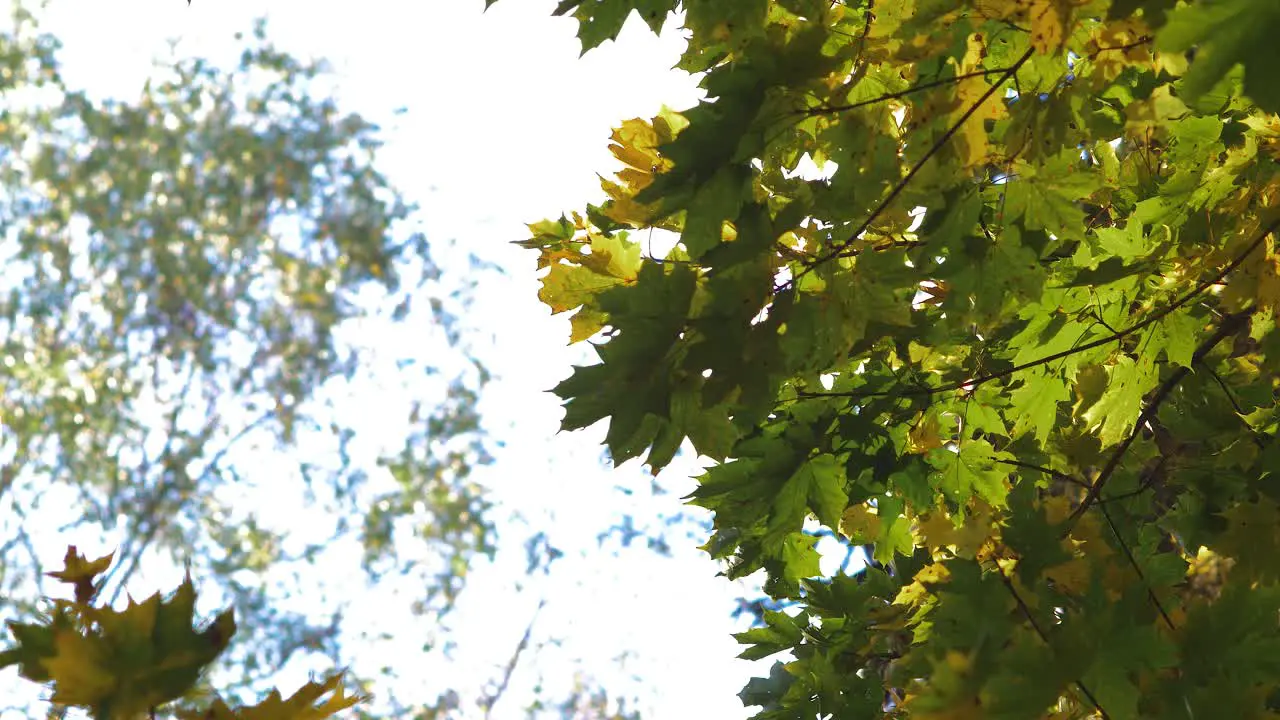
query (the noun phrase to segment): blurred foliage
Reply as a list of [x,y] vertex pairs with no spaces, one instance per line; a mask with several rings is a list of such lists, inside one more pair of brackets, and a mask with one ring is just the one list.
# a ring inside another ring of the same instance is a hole
[[[58,45],[20,6],[0,40],[0,259],[0,519],[0,613],[31,614],[45,587],[29,578],[44,571],[36,545],[50,532],[77,538],[123,538],[100,595],[112,603],[146,558],[180,568],[185,562],[222,593],[243,628],[257,628],[229,651],[244,677],[219,678],[229,689],[255,687],[299,652],[336,656],[342,611],[323,622],[270,602],[330,544],[345,538],[362,546],[364,580],[374,583],[391,571],[419,579],[418,611],[429,616],[449,612],[474,557],[493,554],[495,540],[486,493],[469,475],[489,458],[475,405],[488,373],[466,354],[457,314],[474,279],[446,283],[412,220],[413,209],[374,167],[378,128],[315,91],[326,67],[300,61],[268,43],[262,23],[246,38],[238,66],[222,70],[201,59],[181,60],[153,78],[136,99],[100,99],[66,84],[59,72]],[[351,394],[389,362],[403,383],[404,415],[396,419],[385,407],[352,415]],[[360,323],[410,327],[440,353],[387,358],[360,342]],[[285,529],[310,510],[331,512],[338,520],[300,546]],[[379,456],[387,482],[378,483],[359,454]],[[360,568],[329,567],[330,576],[350,579]]]

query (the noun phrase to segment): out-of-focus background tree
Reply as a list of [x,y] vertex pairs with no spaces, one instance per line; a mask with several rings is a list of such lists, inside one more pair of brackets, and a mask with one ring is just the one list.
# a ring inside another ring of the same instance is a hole
[[[473,558],[494,551],[484,491],[470,477],[471,467],[490,461],[475,405],[488,373],[467,354],[455,322],[469,292],[487,271],[443,279],[424,236],[412,227],[412,209],[374,168],[375,127],[310,90],[324,68],[276,50],[260,25],[246,38],[240,64],[227,70],[189,59],[154,77],[135,101],[97,101],[61,80],[56,42],[19,7],[11,33],[0,37],[0,129],[4,271],[0,279],[3,495],[0,554],[3,613],[29,612],[44,583],[29,584],[47,560],[35,550],[31,534],[49,527],[91,543],[118,532],[117,565],[101,593],[118,599],[144,559],[162,559],[216,581],[254,641],[238,645],[234,664],[246,671],[227,686],[251,688],[302,651],[334,656],[344,607],[329,606],[331,621],[319,622],[279,601],[299,589],[288,579],[326,565],[325,549],[345,538],[358,540],[365,579],[374,584],[387,572],[412,573],[424,591],[417,608],[425,617],[449,610]],[[369,414],[403,416],[409,431],[375,449],[395,483],[374,488],[354,450],[364,416],[336,410],[375,372],[381,384],[397,383],[404,393],[394,407],[382,403]],[[382,358],[355,329],[361,322],[412,325],[427,347],[448,347],[451,356],[410,353]],[[264,492],[287,505],[252,501]]]
[[[175,50],[129,94],[105,93],[66,79],[60,43],[38,20],[46,10],[18,4],[0,39],[0,258],[0,618],[28,617],[53,588],[40,579],[70,542],[91,553],[117,551],[101,596],[117,603],[169,586],[186,566],[201,583],[203,609],[234,605],[241,632],[209,687],[240,701],[338,665],[377,698],[358,717],[561,717],[630,720],[657,693],[655,669],[700,656],[607,645],[602,627],[662,639],[655,608],[674,602],[661,588],[681,587],[686,622],[698,625],[698,610],[727,618],[706,656],[730,656],[728,594],[697,594],[715,584],[714,567],[691,549],[674,551],[667,539],[701,537],[704,519],[680,509],[693,459],[658,480],[635,473],[605,477],[590,436],[550,444],[553,416],[538,430],[518,427],[511,405],[555,403],[537,387],[503,387],[513,350],[485,320],[505,292],[523,298],[530,291],[502,269],[527,259],[505,247],[430,233],[430,218],[383,174],[382,129],[340,101],[329,66],[276,46],[266,24],[246,25],[232,40],[240,59],[224,64]],[[0,676],[0,717],[40,707],[39,695]],[[479,164],[503,158],[508,137],[475,150]],[[546,41],[572,54],[571,23]],[[524,460],[531,445],[546,453],[539,473]],[[608,662],[582,655],[595,642]],[[746,671],[725,682],[730,697]],[[559,347],[568,333],[538,339]],[[520,475],[545,479],[531,491]],[[549,5],[529,12],[548,23]],[[468,107],[451,108],[465,125]]]

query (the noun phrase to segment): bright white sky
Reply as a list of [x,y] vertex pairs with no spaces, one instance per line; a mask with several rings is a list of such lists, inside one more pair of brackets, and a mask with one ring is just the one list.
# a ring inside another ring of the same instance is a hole
[[[179,38],[178,55],[204,55],[229,64],[236,58],[235,31],[250,31],[252,17],[270,10],[269,38],[295,54],[333,59],[343,106],[382,123],[388,143],[381,153],[381,167],[410,200],[420,203],[427,237],[439,246],[450,240],[507,271],[481,288],[468,323],[481,330],[479,351],[498,378],[484,405],[485,421],[507,444],[482,476],[506,512],[522,512],[533,526],[550,522],[557,544],[568,553],[544,583],[529,579],[519,593],[510,584],[523,573],[523,552],[517,547],[474,575],[449,628],[459,650],[448,664],[423,665],[421,648],[427,637],[407,610],[414,588],[398,588],[359,598],[361,613],[347,617],[353,632],[392,632],[392,640],[347,643],[360,663],[403,667],[397,697],[428,701],[450,686],[468,703],[511,654],[540,598],[546,600],[534,639],[563,641],[525,658],[494,718],[516,718],[532,684],[542,681],[552,699],[572,685],[575,668],[587,668],[606,689],[641,692],[646,719],[747,717],[735,695],[754,668],[732,658],[740,649],[728,634],[742,627],[729,616],[741,589],[715,576],[717,568],[689,541],[673,536],[674,560],[634,551],[620,560],[596,549],[596,537],[626,505],[616,486],[643,487],[648,483],[637,463],[610,475],[600,460],[601,431],[555,435],[561,410],[548,390],[584,358],[581,347],[567,348],[568,323],[537,304],[532,254],[508,243],[526,236],[525,223],[575,209],[600,196],[597,176],[617,169],[606,148],[610,129],[626,118],[652,116],[662,103],[679,109],[697,102],[694,80],[672,68],[682,47],[674,31],[659,40],[634,20],[622,38],[579,59],[574,21],[549,16],[554,0],[503,0],[483,14],[483,0],[386,1],[276,0],[269,4],[244,0],[172,0],[52,0],[44,26],[63,41],[64,74],[72,86],[133,99],[152,70],[152,58],[169,53],[168,38]],[[636,515],[676,509],[697,467],[686,457],[663,474],[673,494],[630,508]],[[370,433],[376,436],[380,402],[394,403],[394,387],[366,402]],[[177,581],[154,573],[134,577],[138,596]],[[281,688],[287,693],[319,667],[296,667]],[[402,332],[372,338],[400,353],[409,341]],[[50,538],[43,554],[58,559],[67,540]],[[614,659],[626,652],[633,654],[620,669]]]

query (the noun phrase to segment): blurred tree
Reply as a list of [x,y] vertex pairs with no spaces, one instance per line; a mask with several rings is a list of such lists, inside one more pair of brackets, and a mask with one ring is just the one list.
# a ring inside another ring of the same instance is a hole
[[[243,677],[218,677],[227,690],[255,688],[299,652],[337,657],[342,608],[321,621],[272,600],[292,591],[289,579],[342,539],[359,544],[368,581],[394,570],[416,579],[424,615],[448,612],[474,558],[495,548],[486,495],[468,474],[489,459],[475,406],[487,372],[468,356],[456,319],[469,287],[442,278],[424,237],[410,228],[412,209],[373,167],[377,128],[312,91],[324,65],[302,62],[268,44],[261,23],[248,39],[238,66],[227,72],[200,60],[182,61],[151,81],[134,101],[99,100],[66,85],[60,75],[56,39],[40,32],[30,12],[18,9],[0,44],[0,259],[0,575],[0,615],[28,615],[46,589],[29,581],[42,568],[37,539],[53,534],[120,547],[100,596],[112,602],[146,559],[183,565],[223,591],[248,639],[236,645],[230,666],[247,670]],[[411,326],[436,355],[374,353],[351,328],[359,322],[372,327]],[[375,372],[380,383],[401,383],[397,423],[383,404],[363,417],[337,410]],[[286,534],[303,516],[330,518],[307,533]],[[326,574],[344,583],[357,569],[326,562]],[[385,483],[367,475],[371,457],[385,467]]]

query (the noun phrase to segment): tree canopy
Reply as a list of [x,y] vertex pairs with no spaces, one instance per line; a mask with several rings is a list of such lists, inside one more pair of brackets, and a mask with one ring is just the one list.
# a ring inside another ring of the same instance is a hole
[[[1280,714],[1280,445],[1276,444],[1280,263],[1273,232],[1280,223],[1280,84],[1274,78],[1280,5],[1252,0],[635,0],[563,0],[556,12],[575,16],[584,53],[615,36],[633,13],[658,32],[677,9],[689,44],[678,68],[699,75],[707,98],[693,107],[621,123],[609,146],[624,168],[601,182],[607,200],[529,226],[543,276],[540,298],[554,312],[573,312],[571,342],[591,341],[600,362],[575,369],[557,388],[570,430],[608,421],[606,444],[615,463],[642,456],[657,474],[684,445],[714,461],[689,501],[716,513],[707,549],[733,578],[762,572],[771,598],[795,602],[798,612],[765,612],[761,626],[739,635],[746,659],[790,654],[740,693],[759,718],[1263,718]],[[872,552],[865,571],[823,576],[815,546],[819,528]],[[679,235],[669,252],[653,254],[664,233]]]

